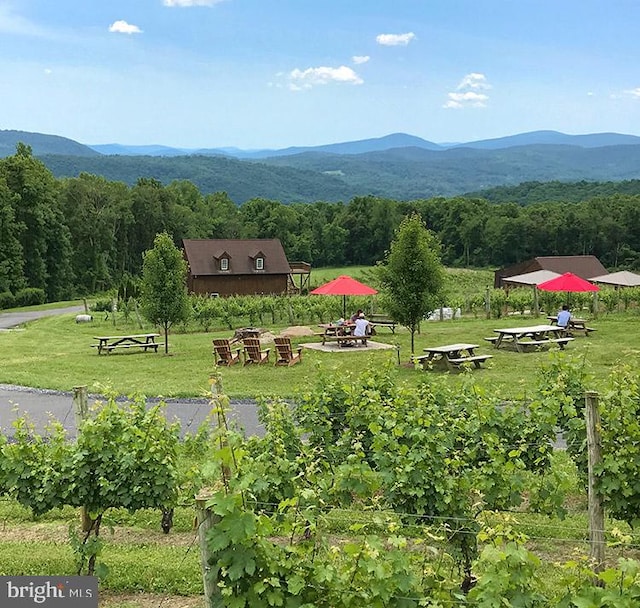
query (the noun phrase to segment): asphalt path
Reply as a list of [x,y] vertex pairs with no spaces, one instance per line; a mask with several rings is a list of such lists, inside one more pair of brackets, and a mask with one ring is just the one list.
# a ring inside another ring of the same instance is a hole
[[[10,385],[0,384],[0,430],[7,435],[12,435],[12,421],[26,414],[38,433],[43,433],[51,420],[60,421],[68,432],[70,437],[75,436],[76,428],[72,393]],[[194,398],[192,399],[164,399],[164,411],[168,420],[180,422],[182,434],[195,433],[201,424],[208,419],[211,409],[209,400]],[[258,420],[256,403],[251,400],[231,400],[229,416],[229,423],[243,429],[247,435],[263,434],[263,429]],[[58,314],[84,313],[84,306],[75,306],[49,310],[0,313],[0,330],[15,328],[42,317]],[[89,405],[102,398],[101,395],[89,395]],[[157,403],[157,399],[150,398],[147,402],[151,405]]]

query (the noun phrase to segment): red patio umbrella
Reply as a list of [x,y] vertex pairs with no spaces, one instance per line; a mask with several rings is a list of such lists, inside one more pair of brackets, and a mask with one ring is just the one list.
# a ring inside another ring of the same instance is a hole
[[599,287],[580,277],[569,272],[567,272],[559,276],[539,284],[537,288],[547,291],[580,292],[595,292],[599,291]]
[[309,292],[312,295],[343,295],[343,317],[346,317],[346,296],[355,296],[376,295],[378,291],[358,281],[347,275],[341,275],[335,279]]

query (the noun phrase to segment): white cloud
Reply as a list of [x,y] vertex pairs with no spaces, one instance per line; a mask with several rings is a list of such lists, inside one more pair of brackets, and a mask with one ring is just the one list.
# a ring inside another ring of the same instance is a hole
[[640,87],[637,87],[637,88],[625,91],[626,94],[631,96],[632,97],[640,99]]
[[359,56],[357,55],[352,57],[352,59],[353,63],[358,65],[366,63],[370,60],[370,56]]
[[163,5],[169,7],[182,7],[205,6],[212,6],[216,4],[225,1],[223,0],[163,0]]
[[457,86],[457,90],[461,90],[468,89],[477,90],[481,89],[484,90],[492,88],[486,81],[485,75],[480,73],[470,73],[465,76]]
[[381,45],[386,46],[407,46],[410,42],[416,38],[415,34],[412,31],[407,33],[399,34],[381,34],[376,37],[376,42]]
[[130,24],[123,20],[118,20],[109,26],[109,32],[128,34],[133,34],[142,33],[142,30],[138,26]]
[[461,108],[466,106],[481,107],[485,107],[488,100],[488,96],[484,94],[468,91],[463,93],[449,93],[448,96],[449,99],[444,106],[446,108]]
[[487,81],[485,75],[480,73],[468,73],[460,82],[456,88],[456,92],[452,92],[448,93],[448,100],[442,107],[452,109],[457,109],[467,107],[486,107],[486,102],[489,100],[489,96],[481,91],[485,91],[491,89],[491,85]]
[[325,85],[331,83],[342,83],[358,85],[364,82],[352,68],[346,66],[334,67],[320,66],[322,67],[310,68],[302,70],[296,68],[290,72],[289,77],[290,82],[289,89],[296,91],[311,88],[316,85]]

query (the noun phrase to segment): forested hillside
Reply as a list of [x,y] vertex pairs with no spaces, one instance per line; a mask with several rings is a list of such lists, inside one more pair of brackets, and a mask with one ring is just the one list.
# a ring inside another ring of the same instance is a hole
[[323,201],[344,202],[355,196],[371,195],[406,201],[437,196],[456,196],[471,192],[485,196],[483,192],[502,186],[514,186],[515,200],[524,204],[538,200],[559,200],[555,198],[541,199],[521,192],[519,185],[526,182],[608,182],[640,179],[640,137],[610,133],[590,134],[577,136],[548,131],[541,131],[464,144],[439,145],[407,134],[394,134],[378,138],[311,147],[264,151],[221,150],[216,154],[214,149],[192,154],[164,146],[101,146],[106,150],[133,150],[132,155],[103,155],[86,146],[62,137],[16,131],[0,131],[0,157],[12,155],[18,142],[26,142],[57,178],[76,177],[85,172],[97,175],[132,186],[141,178],[155,179],[166,185],[175,180],[189,180],[204,194],[225,191],[238,205],[258,196],[286,203]]
[[186,156],[174,157],[140,156],[105,156],[87,157],[48,155],[40,157],[56,177],[75,177],[84,172],[101,175],[110,180],[123,182],[131,186],[140,178],[154,178],[166,185],[174,179],[185,179],[195,184],[204,194],[225,191],[239,204],[257,196],[276,199],[282,202],[345,201],[353,196],[369,194],[401,200],[410,200],[435,196],[454,196],[504,185],[514,186],[524,182],[618,181],[640,179],[640,145],[625,145],[594,148],[554,145],[532,145],[494,150],[456,148],[440,151],[409,147],[352,155],[311,152],[252,161],[220,156]]
[[[280,238],[289,261],[308,261],[314,266],[370,265],[382,259],[403,216],[416,210],[442,241],[443,261],[450,266],[499,267],[542,255],[594,254],[609,268],[640,268],[640,194],[622,194],[610,190],[611,185],[597,183],[592,191],[584,184],[554,186],[557,200],[562,187],[567,188],[567,199],[521,205],[512,202],[495,204],[482,198],[448,197],[426,197],[404,202],[385,197],[357,196],[344,203],[317,202],[288,204],[256,196],[239,205],[224,191],[205,195],[189,180],[176,180],[166,185],[155,179],[140,179],[132,186],[87,172],[77,177],[58,179],[22,144],[14,155],[0,160],[0,309],[4,293],[15,293],[28,287],[42,290],[49,301],[113,288],[140,274],[143,252],[152,247],[155,234],[166,230],[180,247],[183,238]],[[573,203],[577,189],[582,189],[584,197]]]
[[56,177],[76,177],[84,172],[102,176],[111,181],[120,181],[132,187],[140,178],[155,179],[166,185],[175,180],[188,180],[205,194],[224,191],[238,204],[255,197],[272,198],[286,203],[322,200],[334,202],[347,200],[357,193],[357,189],[338,177],[303,169],[269,166],[260,162],[249,162],[221,156],[187,156],[173,157],[139,156],[99,156],[92,158],[73,156],[47,155],[40,158]]
[[23,143],[30,146],[41,154],[66,154],[87,157],[93,157],[100,156],[99,153],[89,147],[70,139],[58,136],[14,130],[0,130],[0,158],[13,154],[18,143]]
[[311,153],[267,159],[263,161],[275,166],[286,166],[321,172],[330,172],[352,186],[360,193],[369,193],[404,200],[434,196],[452,196],[503,185],[514,185],[529,181],[616,181],[640,178],[640,145],[627,145],[592,148],[558,145],[531,145],[494,150],[484,150],[460,147],[442,151],[435,151],[418,148],[402,148],[356,155],[335,155]]
[[610,196],[617,194],[628,195],[640,195],[640,180],[635,179],[618,182],[596,182],[582,181],[575,183],[569,183],[557,181],[545,182],[524,182],[515,186],[503,186],[470,193],[464,196],[471,198],[481,197],[493,203],[503,203],[514,202],[521,205],[527,205],[532,203],[553,201],[578,202],[591,198]]

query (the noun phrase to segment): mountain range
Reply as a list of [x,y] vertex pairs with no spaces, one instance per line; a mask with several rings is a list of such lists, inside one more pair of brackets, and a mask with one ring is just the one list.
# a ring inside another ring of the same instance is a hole
[[615,133],[569,135],[554,131],[538,131],[472,142],[439,144],[411,135],[399,133],[376,138],[310,147],[293,147],[275,150],[242,150],[231,148],[181,149],[160,145],[134,146],[115,144],[89,146],[63,137],[19,131],[0,130],[0,157],[13,154],[18,141],[31,146],[32,150],[57,177],[74,177],[83,172],[101,175],[110,180],[133,184],[141,177],[155,178],[165,184],[175,180],[189,180],[204,194],[223,190],[238,204],[256,196],[285,202],[346,201],[354,196],[371,194],[401,200],[459,195],[495,187],[533,181],[617,181],[640,179],[640,137]]
[[640,137],[614,133],[604,133],[581,135],[569,135],[554,131],[536,131],[504,137],[460,143],[438,144],[413,135],[396,133],[377,138],[307,147],[290,147],[279,149],[244,150],[233,148],[182,149],[156,145],[146,146],[126,146],[118,144],[93,145],[89,146],[92,150],[105,154],[144,155],[159,156],[198,155],[223,155],[248,159],[261,159],[294,155],[310,152],[348,155],[388,150],[396,148],[414,147],[428,150],[439,151],[461,147],[486,150],[538,144],[571,145],[588,148],[616,145],[640,145]]

